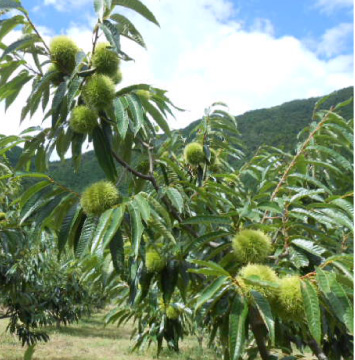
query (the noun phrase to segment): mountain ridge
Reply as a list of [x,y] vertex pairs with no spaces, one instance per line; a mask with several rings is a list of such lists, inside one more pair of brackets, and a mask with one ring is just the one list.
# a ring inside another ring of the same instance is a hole
[[[269,145],[281,148],[286,151],[293,151],[297,142],[297,134],[312,121],[312,116],[315,103],[324,97],[313,97],[306,99],[300,99],[294,100],[269,108],[265,108],[249,111],[241,115],[236,116],[237,121],[242,140],[245,145],[244,151],[247,158],[251,157],[261,145]],[[66,159],[65,162],[57,161],[50,162],[48,174],[57,181],[76,191],[81,191],[87,186],[92,183],[105,178],[104,173],[98,164],[95,158],[94,151],[90,151],[82,154],[82,162],[78,173],[74,174],[72,165],[70,159]],[[353,97],[353,87],[349,87],[335,91],[328,96],[327,100],[321,106],[322,109],[329,109],[333,106],[350,98]],[[200,120],[196,120],[184,128],[176,130],[189,141],[189,134]],[[22,149],[15,149],[7,155],[13,166],[17,161]],[[340,110],[340,114],[346,118],[353,117],[353,109],[352,105],[348,105]]]

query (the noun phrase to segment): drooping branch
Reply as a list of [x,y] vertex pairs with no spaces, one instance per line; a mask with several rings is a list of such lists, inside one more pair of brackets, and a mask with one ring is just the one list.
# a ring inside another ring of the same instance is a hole
[[328,360],[328,358],[324,353],[322,349],[319,345],[316,340],[312,338],[311,340],[307,342],[308,346],[309,346],[316,357],[320,360]]
[[154,176],[150,174],[144,174],[138,171],[133,168],[126,162],[122,159],[113,151],[112,150],[112,154],[116,161],[121,165],[128,171],[140,178],[151,182],[153,186],[156,191],[159,191],[159,187],[157,184],[157,182]]
[[[138,171],[133,168],[126,162],[122,159],[112,150],[112,154],[115,160],[127,170],[136,176],[140,178],[145,180],[150,181],[154,189],[159,193],[160,188],[158,184],[156,179],[153,174],[144,174]],[[192,237],[196,238],[199,236],[192,227],[188,225],[182,224],[183,220],[178,212],[171,205],[166,195],[162,195],[161,199],[171,214],[180,224]]]

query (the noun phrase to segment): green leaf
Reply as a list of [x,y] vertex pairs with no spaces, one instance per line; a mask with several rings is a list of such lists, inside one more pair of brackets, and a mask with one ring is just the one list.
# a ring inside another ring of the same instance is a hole
[[20,1],[18,0],[0,0],[0,9],[17,9],[21,10],[22,9],[22,5]]
[[230,235],[230,233],[225,231],[219,230],[221,231],[216,231],[205,234],[199,237],[192,242],[189,243],[186,249],[186,253],[188,253],[203,246],[206,243],[222,237]]
[[341,322],[347,327],[350,333],[353,333],[353,308],[351,303],[345,291],[336,278],[335,273],[330,273],[319,268],[316,268],[316,277],[318,285],[320,289],[328,301],[329,305],[333,311],[333,313],[338,319]]
[[319,345],[321,343],[321,322],[319,302],[316,290],[314,288],[308,281],[302,281],[301,286],[302,295],[303,299],[303,303],[307,321],[310,332]]
[[67,89],[67,85],[66,82],[62,82],[58,87],[52,101],[52,127],[56,127],[55,126],[60,115],[60,111],[63,100]]
[[74,250],[75,252],[75,256],[79,258],[83,256],[87,250],[93,238],[97,224],[98,220],[99,219],[95,216],[88,216],[85,220],[83,227],[81,231],[80,237],[76,246]]
[[139,209],[136,203],[132,201],[129,205],[128,208],[130,215],[131,219],[131,223],[132,241],[133,251],[135,255],[135,259],[137,259],[139,251],[140,243],[143,232],[143,225],[142,223]]
[[150,102],[145,99],[141,99],[143,105],[145,109],[150,115],[153,119],[166,134],[170,136],[171,132],[167,121],[158,109],[151,104]]
[[151,12],[141,1],[137,0],[112,0],[112,5],[117,6],[117,5],[131,9],[135,11],[141,15],[148,20],[154,23],[159,26],[159,24],[155,17]]
[[16,201],[20,201],[20,207],[22,208],[26,204],[28,200],[32,197],[38,192],[51,184],[52,183],[48,180],[44,180],[35,184],[30,187],[25,191],[22,194]]
[[109,246],[112,259],[112,261],[114,268],[118,274],[122,275],[124,271],[124,241],[122,236],[121,231],[118,230],[110,242]]
[[73,221],[75,221],[77,213],[78,213],[78,206],[74,205],[69,211],[67,215],[65,217],[61,225],[58,236],[58,246],[59,254],[61,254],[62,253],[69,238],[70,234],[70,230],[72,229],[72,225]]
[[[91,249],[91,253],[94,254],[98,254],[98,248],[103,245],[102,244],[102,240],[105,233],[107,229],[110,224],[112,215],[114,209],[109,209],[102,213],[101,215],[98,222],[92,242]],[[101,254],[99,255],[102,255],[103,251],[102,247],[101,250]]]
[[100,127],[96,127],[93,131],[92,135],[93,137],[94,150],[100,166],[103,170],[110,181],[116,182],[118,176],[116,168],[114,162],[110,146],[109,141],[105,134]]
[[201,215],[203,216],[198,216],[192,217],[183,221],[182,223],[185,224],[208,224],[206,225],[213,224],[217,224],[230,225],[231,223],[231,219],[230,217],[226,217],[223,215],[219,216],[213,215]]
[[[328,294],[328,298],[335,311],[334,311],[337,316],[340,320],[340,321],[344,323],[347,328],[349,333],[353,335],[353,329],[354,325],[353,314],[354,310],[353,309],[352,303],[349,299],[344,289],[339,282],[335,279],[331,283],[330,287],[330,291]],[[335,302],[335,298],[337,299]]]
[[118,207],[113,209],[112,214],[110,220],[110,224],[108,228],[105,231],[103,235],[102,244],[102,250],[105,250],[107,246],[111,243],[111,241],[119,229],[123,220],[124,215],[126,207],[127,206],[123,203]]
[[221,277],[215,280],[204,289],[199,295],[197,299],[197,301],[195,305],[195,311],[197,311],[202,305],[208,301],[224,286],[228,284],[228,282],[229,278],[225,276],[221,276]]
[[268,281],[260,279],[260,277],[255,275],[251,275],[253,276],[244,277],[245,282],[250,283],[248,284],[256,285],[264,287],[271,287],[277,289],[279,286],[279,284],[275,282]]
[[246,302],[241,300],[239,296],[235,296],[232,304],[231,309],[229,316],[229,342],[230,360],[238,360],[241,356],[243,352],[244,345],[245,339],[245,331],[246,327],[245,324],[248,313],[248,306]]
[[110,16],[110,19],[113,20],[119,24],[119,28],[121,36],[124,36],[140,45],[141,46],[145,48],[146,48],[146,46],[142,36],[139,32],[135,27],[131,21],[124,16],[120,14],[115,13]]
[[97,15],[99,19],[102,19],[104,11],[104,1],[102,0],[94,0],[94,8]]
[[100,26],[106,37],[106,38],[117,53],[121,53],[120,36],[120,35],[117,28],[109,21],[108,20],[104,20],[102,25],[101,23]]
[[201,266],[205,266],[205,267],[213,270],[221,276],[231,276],[230,273],[223,268],[219,265],[214,262],[210,261],[196,260],[191,260],[190,262]]
[[140,214],[143,220],[147,223],[150,217],[150,207],[148,202],[141,194],[137,194],[136,196],[135,194],[134,201],[135,201],[140,212]]
[[82,145],[85,139],[85,137],[83,134],[73,133],[72,138],[72,145],[71,149],[72,153],[72,159],[74,166],[74,171],[77,173],[79,169],[81,160],[81,157]]
[[117,123],[117,128],[121,138],[124,140],[128,129],[129,119],[124,106],[120,100],[119,98],[115,98],[113,102],[114,109],[115,119]]
[[28,75],[27,71],[22,71],[19,75],[15,77],[10,81],[4,85],[0,87],[0,100],[3,100],[10,97],[15,94],[19,94],[19,88],[21,89],[27,82],[33,78],[32,76]]
[[251,293],[255,301],[256,306],[268,330],[271,342],[271,346],[275,344],[275,324],[269,303],[260,293],[254,290],[251,290]]
[[143,124],[143,113],[141,104],[138,96],[134,94],[129,94],[131,95],[125,95],[125,100],[126,98],[129,108],[129,109],[134,121],[134,135],[136,135],[142,126]]
[[6,48],[3,52],[2,56],[1,56],[0,60],[4,60],[5,56],[15,51],[22,50],[23,50],[29,46],[34,44],[36,42],[40,41],[39,37],[35,34],[28,34],[18,40],[17,40],[8,46]]
[[316,245],[311,241],[306,240],[302,239],[294,239],[290,242],[297,247],[298,247],[307,252],[317,256],[321,257],[324,252],[326,252],[326,249],[318,245]]
[[[0,21],[0,41],[12,30],[18,25],[23,24],[25,19],[24,16],[20,15],[16,15],[8,19],[5,19]],[[1,9],[1,5],[0,6]]]
[[168,197],[175,209],[177,209],[180,213],[183,211],[184,203],[183,199],[179,191],[175,188],[170,187],[166,189],[166,193]]

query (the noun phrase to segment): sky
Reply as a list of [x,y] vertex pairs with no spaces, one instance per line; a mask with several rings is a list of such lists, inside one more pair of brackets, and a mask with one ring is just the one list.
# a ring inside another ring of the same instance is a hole
[[[176,119],[169,119],[172,128],[180,128],[201,117],[205,108],[218,100],[227,103],[232,114],[238,115],[251,110],[275,106],[287,101],[323,95],[342,88],[353,85],[353,0],[146,0],[142,0],[155,15],[160,24],[160,28],[129,10],[117,7],[120,12],[130,18],[143,36],[147,45],[145,50],[128,41],[122,40],[122,50],[136,60],[122,63],[123,82],[119,86],[125,86],[137,83],[147,83],[166,90],[173,103],[187,111],[176,113]],[[32,19],[48,43],[52,37],[62,34],[68,35],[85,51],[90,51],[92,28],[96,21],[92,0],[21,0]],[[4,106],[0,104],[0,134],[15,134],[26,127],[36,125],[41,122],[41,114],[37,114],[31,121],[26,120],[19,128],[20,111],[29,90],[25,88],[11,108],[4,115]],[[13,35],[4,40],[7,45],[13,41]]]

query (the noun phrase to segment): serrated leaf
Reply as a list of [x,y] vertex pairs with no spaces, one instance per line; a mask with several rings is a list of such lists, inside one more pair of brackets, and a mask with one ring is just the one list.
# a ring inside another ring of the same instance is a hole
[[271,342],[271,346],[275,344],[275,323],[272,315],[271,308],[268,301],[258,292],[254,290],[251,290],[251,293],[255,301],[255,304],[268,330]]
[[18,0],[0,0],[0,9],[22,9],[22,5],[20,1]]
[[143,105],[145,109],[159,126],[167,135],[170,135],[171,133],[169,126],[167,121],[157,108],[153,106],[150,102],[145,99],[141,99]]
[[112,261],[114,268],[118,274],[122,275],[124,271],[124,243],[121,231],[117,231],[110,242],[109,246],[111,255]]
[[[17,26],[24,23],[25,18],[21,15],[17,15],[7,19],[1,20],[0,23],[0,41],[12,30]],[[1,4],[0,7],[1,9]]]
[[68,213],[63,220],[63,221],[60,228],[58,236],[58,245],[59,255],[62,253],[69,238],[70,231],[76,218],[76,214],[78,213],[78,209],[77,204],[70,209]]
[[202,216],[198,216],[192,217],[187,219],[182,222],[184,224],[217,224],[230,225],[231,223],[231,219],[230,217],[226,217],[222,215],[221,216],[211,215],[204,215]]
[[321,323],[319,302],[316,290],[313,287],[308,281],[301,281],[301,288],[304,308],[308,325],[310,332],[319,345],[321,343]]
[[120,34],[135,42],[141,46],[145,48],[146,48],[146,46],[143,37],[135,27],[131,21],[124,16],[120,14],[115,13],[110,16],[110,19],[113,20],[119,24],[119,26]]
[[113,102],[114,109],[115,119],[117,123],[117,129],[120,135],[120,136],[124,141],[128,128],[129,120],[124,106],[120,100],[119,98],[115,98]]
[[136,259],[138,256],[141,238],[143,233],[143,226],[139,209],[136,203],[132,202],[131,202],[128,207],[129,212],[131,220],[132,245],[134,254]]
[[76,246],[74,250],[75,252],[75,256],[79,258],[83,255],[84,255],[88,248],[93,238],[95,230],[97,225],[98,219],[96,216],[89,216],[85,219],[81,232],[80,237]]
[[192,263],[209,268],[219,273],[220,276],[231,276],[228,271],[227,271],[222,267],[216,263],[211,261],[195,260],[191,260]]
[[113,209],[111,217],[109,226],[105,231],[103,235],[102,244],[102,250],[106,249],[106,248],[111,242],[111,241],[119,229],[123,220],[126,207],[125,203],[123,203],[118,207]]
[[8,46],[6,48],[3,52],[1,58],[2,61],[5,57],[5,56],[13,52],[18,50],[22,50],[29,46],[34,44],[36,42],[40,41],[39,37],[35,34],[29,34],[12,43]]
[[230,235],[230,233],[225,231],[220,230],[222,231],[216,231],[205,234],[199,237],[192,242],[188,244],[187,248],[186,249],[186,253],[188,253],[203,246],[208,242],[215,240],[222,237]]
[[231,360],[238,360],[242,354],[244,346],[245,338],[245,323],[248,313],[248,304],[240,299],[239,296],[235,296],[231,308],[229,316],[229,346],[230,356]]
[[112,0],[112,5],[119,6],[121,6],[134,10],[148,20],[154,23],[159,26],[159,24],[155,17],[152,13],[141,1],[137,0]]
[[306,240],[302,239],[294,239],[290,242],[294,245],[300,248],[305,251],[317,256],[321,257],[324,252],[327,250],[320,246],[315,244],[311,241]]
[[121,53],[120,36],[118,29],[109,21],[108,20],[104,20],[102,25],[101,23],[100,26],[105,35],[106,38],[117,53]]
[[143,114],[142,107],[139,100],[138,96],[134,94],[129,94],[131,95],[126,95],[125,98],[127,101],[129,109],[133,118],[134,124],[134,135],[136,135],[141,128],[143,124]]
[[67,85],[66,82],[62,82],[58,87],[52,101],[52,127],[55,127],[56,124],[60,114],[60,110],[65,94],[67,89]]
[[96,127],[93,131],[92,135],[93,137],[94,150],[100,166],[103,170],[110,181],[116,182],[118,176],[116,168],[114,162],[109,142],[105,134],[100,127]]
[[136,196],[135,194],[134,200],[136,203],[141,215],[142,219],[147,223],[150,217],[150,207],[148,202],[141,194],[137,194]]
[[168,197],[175,209],[177,209],[180,213],[183,211],[184,203],[183,199],[179,191],[175,188],[170,187],[166,189],[166,193]]
[[197,311],[201,306],[212,298],[222,287],[228,283],[228,277],[224,276],[221,276],[221,277],[215,280],[204,289],[199,295],[197,299],[197,301],[195,305],[195,311]]

